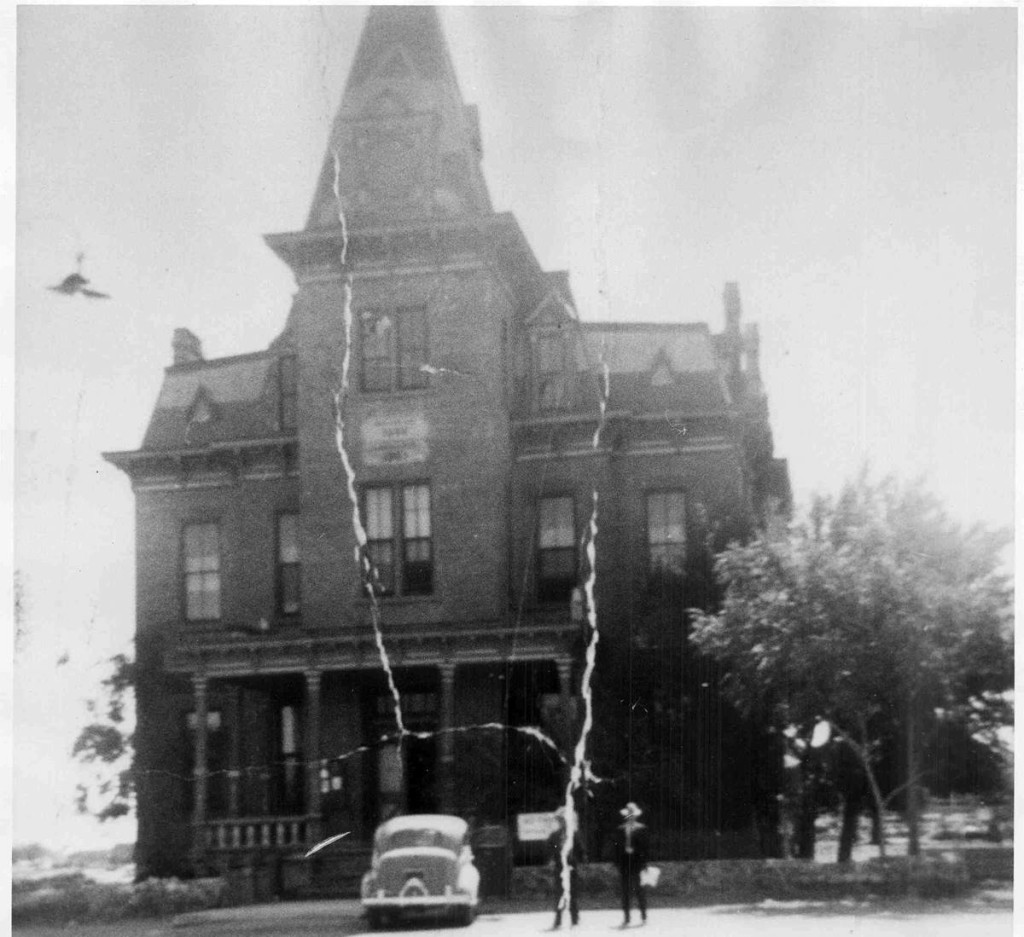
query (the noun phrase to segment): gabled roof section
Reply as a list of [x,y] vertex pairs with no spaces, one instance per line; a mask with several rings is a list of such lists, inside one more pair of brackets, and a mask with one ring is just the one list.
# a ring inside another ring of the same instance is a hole
[[579,321],[576,311],[572,306],[557,289],[551,289],[531,313],[527,316],[526,323],[529,327],[558,327],[567,321]]
[[557,290],[566,301],[575,309],[576,304],[570,281],[570,276],[568,270],[546,271],[544,276],[551,288]]
[[145,450],[176,449],[213,442],[271,437],[279,433],[277,417],[277,356],[270,351],[166,368],[164,380],[141,448]]

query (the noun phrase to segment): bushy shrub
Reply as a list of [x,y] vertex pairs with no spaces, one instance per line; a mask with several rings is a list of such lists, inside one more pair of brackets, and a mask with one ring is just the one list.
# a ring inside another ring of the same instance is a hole
[[150,879],[134,884],[108,884],[92,882],[84,876],[78,874],[47,879],[37,888],[15,887],[12,898],[12,923],[17,925],[34,924],[64,924],[72,922],[107,922],[138,918],[163,918],[189,911],[205,910],[223,905],[225,893],[224,882],[220,879],[200,879],[185,881],[174,879]]
[[[952,853],[912,859],[901,857],[839,865],[788,860],[718,860],[657,863],[662,873],[658,888],[651,894],[685,904],[736,903],[769,900],[812,900],[825,901],[851,898],[864,900],[874,897],[951,898],[964,893],[970,886],[970,877],[963,859]],[[593,899],[616,901],[619,886],[617,870],[609,863],[591,863],[581,870],[580,885],[583,894]],[[515,896],[530,899],[553,895],[553,873],[544,867],[517,867],[512,874],[512,891]]]
[[61,891],[80,887],[89,880],[82,872],[71,872],[37,877],[15,878],[12,883],[12,894],[17,895],[49,890]]

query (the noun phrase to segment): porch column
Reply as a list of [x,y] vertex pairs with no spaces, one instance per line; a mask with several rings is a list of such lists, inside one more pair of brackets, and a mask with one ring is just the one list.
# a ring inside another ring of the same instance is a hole
[[310,669],[305,672],[306,688],[306,716],[305,749],[307,796],[307,805],[306,814],[319,817],[321,811],[320,775],[321,759],[320,745],[321,741],[321,697],[320,693],[322,672],[318,669]]
[[440,664],[441,698],[439,749],[439,757],[441,801],[440,808],[442,813],[454,813],[454,739],[451,731],[454,721],[454,690],[455,668],[454,662],[445,662]]
[[196,719],[196,729],[194,739],[194,798],[193,821],[196,827],[201,827],[206,818],[207,794],[207,724],[208,702],[207,697],[208,681],[206,675],[196,674],[192,678],[194,694],[194,708]]
[[241,700],[241,689],[237,686],[232,686],[228,698],[228,724],[230,728],[228,762],[228,816],[233,817],[238,817],[240,812],[240,760],[242,725]]
[[563,713],[568,717],[571,697],[571,685],[572,663],[571,659],[557,659],[556,664],[558,673],[559,685],[560,706]]
[[572,660],[565,658],[561,658],[556,661],[559,684],[559,714],[558,725],[562,728],[559,733],[562,737],[558,739],[560,745],[571,746],[574,727],[571,690]]

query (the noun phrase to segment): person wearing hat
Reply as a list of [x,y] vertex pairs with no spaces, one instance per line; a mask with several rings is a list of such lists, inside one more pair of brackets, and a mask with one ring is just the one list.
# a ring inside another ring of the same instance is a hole
[[648,838],[646,825],[640,822],[642,811],[636,803],[630,802],[619,812],[624,821],[617,827],[614,840],[615,858],[620,874],[622,907],[624,915],[623,927],[630,924],[631,895],[635,897],[641,916],[642,923],[646,923],[647,915],[645,892],[640,883],[640,873],[646,868],[648,859]]
[[567,833],[565,807],[560,807],[554,813],[556,827],[548,839],[549,854],[554,873],[554,890],[556,897],[554,924],[552,930],[560,927],[564,906],[568,904],[571,925],[576,926],[579,921],[579,878],[577,868],[582,858],[578,827],[571,847],[566,858],[569,871],[569,894],[567,900],[564,891],[564,880],[562,875],[563,861],[563,850]]

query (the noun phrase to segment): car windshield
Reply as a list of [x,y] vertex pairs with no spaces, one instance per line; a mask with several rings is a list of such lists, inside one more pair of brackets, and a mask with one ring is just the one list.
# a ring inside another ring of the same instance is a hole
[[394,831],[380,842],[379,848],[382,853],[396,849],[407,848],[439,847],[454,852],[458,851],[460,844],[457,840],[441,831],[433,828],[408,828]]

